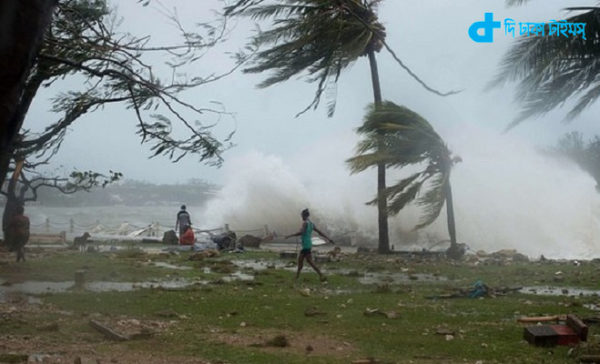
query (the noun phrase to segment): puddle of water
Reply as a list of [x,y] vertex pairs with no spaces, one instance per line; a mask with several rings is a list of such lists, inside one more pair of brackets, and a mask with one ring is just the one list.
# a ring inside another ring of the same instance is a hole
[[590,309],[588,310],[596,311],[600,311],[600,305],[596,304],[583,304],[583,307]]
[[541,295],[560,296],[568,296],[572,297],[579,296],[600,296],[600,291],[596,290],[582,289],[576,288],[540,286],[532,286],[528,287],[524,287],[519,290],[520,293],[529,294]]
[[179,270],[191,270],[194,268],[187,266],[179,266],[171,264],[164,262],[153,262],[152,265],[159,267],[170,269]]
[[[357,275],[359,282],[366,285],[382,283],[396,284],[410,282],[439,282],[448,281],[447,277],[421,273],[410,274],[406,273],[378,272],[366,272]],[[258,271],[269,269],[282,269],[295,272],[297,267],[294,265],[289,266],[289,262],[285,262],[277,260],[273,261],[255,260],[233,260],[232,263],[243,269],[252,269]],[[320,267],[324,274],[334,274],[347,275],[353,271],[346,269],[336,269],[330,270]],[[305,270],[310,270],[310,267],[305,266]]]
[[21,304],[25,302],[28,304],[41,304],[42,300],[39,298],[24,294],[20,292],[4,292],[0,291],[0,303],[10,303]]
[[239,280],[244,281],[250,281],[254,280],[254,276],[252,275],[241,272],[238,271],[231,274],[222,278],[225,282],[230,282]]
[[271,261],[253,260],[255,261],[247,260],[232,260],[231,262],[240,268],[245,269],[251,269],[259,271],[269,269],[281,269],[294,270],[295,272],[296,266],[288,267],[286,262],[280,261]]
[[22,293],[27,294],[38,295],[48,293],[56,293],[65,292],[74,285],[74,281],[55,282],[33,281],[26,281],[26,282],[10,284],[11,285],[4,285],[0,287],[0,293]]
[[[93,281],[84,283],[83,289],[95,292],[117,291],[122,292],[145,288],[159,288],[172,289],[183,288],[197,284],[208,284],[208,281],[180,279],[176,280],[164,281],[128,282]],[[70,291],[74,288],[75,282],[73,281],[52,282],[38,281],[27,281],[25,282],[0,286],[0,297],[13,293],[20,293],[30,295],[39,295],[49,293],[62,293]]]
[[412,274],[401,273],[379,272],[367,272],[358,278],[359,282],[363,284],[372,284],[387,283],[394,284],[412,282],[440,282],[449,280],[443,276],[438,276],[431,274],[418,273]]
[[182,280],[147,282],[112,282],[100,281],[85,283],[84,285],[84,289],[95,292],[105,292],[110,291],[125,292],[138,289],[151,288],[178,289],[188,287],[195,284],[208,284],[208,281],[191,281],[183,279]]

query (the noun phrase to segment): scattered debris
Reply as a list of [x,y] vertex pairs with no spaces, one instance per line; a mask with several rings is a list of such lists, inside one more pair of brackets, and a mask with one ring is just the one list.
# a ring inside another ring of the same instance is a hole
[[286,336],[282,335],[277,335],[272,339],[266,342],[265,346],[278,347],[286,347],[290,346],[290,345]]
[[566,320],[566,316],[564,315],[551,315],[553,316],[549,316],[527,317],[521,317],[517,319],[517,322],[524,323],[546,322],[551,321],[557,321],[562,320],[562,321]]
[[162,243],[166,245],[178,245],[179,242],[175,231],[173,230],[169,230],[163,233]]
[[455,331],[447,328],[441,327],[439,328],[437,328],[435,333],[438,335],[455,335]]
[[310,296],[311,291],[310,288],[302,288],[304,289],[300,289],[299,292],[301,295],[306,297]]
[[156,316],[167,318],[179,318],[179,315],[174,311],[170,309],[166,309],[168,310],[164,310],[156,312],[155,313]]
[[339,246],[335,246],[334,248],[327,253],[328,258],[330,262],[337,262],[341,260],[342,252],[341,254],[341,249]]
[[374,358],[367,358],[365,359],[361,359],[355,360],[350,363],[354,364],[377,364],[381,363],[380,361]]
[[59,331],[59,327],[58,323],[55,322],[38,328],[38,331],[54,332]]
[[47,363],[51,362],[52,358],[52,356],[47,354],[32,354],[28,356],[27,362],[28,364],[33,363]]
[[469,293],[469,298],[477,298],[487,296],[488,294],[489,289],[487,285],[485,284],[480,280],[479,280],[474,283],[472,290]]
[[99,360],[85,357],[78,357],[74,360],[74,364],[98,364],[99,362]]
[[219,251],[212,249],[208,249],[203,251],[192,254],[188,259],[188,260],[193,261],[199,261],[208,258],[216,257],[220,255]]
[[493,298],[497,296],[504,296],[510,293],[514,293],[520,291],[524,287],[503,287],[493,288],[488,286],[484,283],[480,281],[477,281],[472,288],[466,289],[461,288],[457,289],[453,292],[449,293],[430,296],[426,296],[425,298],[430,299],[440,299],[463,298],[473,298],[488,297]]
[[232,231],[227,231],[220,234],[211,235],[211,239],[217,246],[219,250],[232,250],[236,248],[237,235]]
[[395,319],[399,317],[399,315],[397,312],[393,311],[384,312],[377,308],[369,308],[367,307],[363,313],[364,315],[368,317],[372,316],[379,315],[383,316],[389,319]]
[[325,312],[319,311],[317,307],[312,307],[305,309],[304,314],[304,315],[308,317],[321,316],[327,315],[327,313]]
[[259,238],[255,236],[247,234],[238,239],[238,244],[244,247],[246,247],[259,248],[260,244],[263,240],[262,238]]
[[2,353],[4,354],[0,354],[0,362],[5,363],[15,363],[26,362],[28,359],[29,355],[23,354]]
[[600,363],[600,355],[581,355],[579,358],[579,362],[582,363]]
[[587,341],[588,332],[588,328],[579,318],[570,314],[566,316],[566,323],[559,325],[538,325],[526,327],[524,330],[524,338],[531,344],[537,346],[551,347],[558,345],[571,345],[579,343],[579,341]]
[[126,341],[130,339],[130,338],[119,333],[118,333],[107,326],[106,326],[95,320],[90,320],[89,323],[91,326],[103,334],[103,335],[112,340],[119,341]]
[[378,283],[380,284],[376,284],[376,286],[373,292],[374,293],[382,294],[391,293],[392,291],[390,285],[387,283]]

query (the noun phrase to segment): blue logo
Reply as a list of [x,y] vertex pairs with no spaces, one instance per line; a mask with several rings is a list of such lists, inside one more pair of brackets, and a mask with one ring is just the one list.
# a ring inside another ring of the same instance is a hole
[[[505,36],[511,35],[514,39],[517,27],[519,36],[548,36],[563,37],[567,38],[580,36],[583,40],[587,40],[585,32],[586,23],[572,23],[565,20],[545,22],[521,22],[517,23],[514,19],[506,18],[503,23]],[[492,43],[494,40],[494,29],[503,27],[501,21],[494,21],[494,13],[486,12],[484,21],[481,21],[472,23],[468,30],[469,37],[474,41],[480,43]]]
[[[493,13],[485,13],[485,21],[474,22],[469,28],[468,34],[473,41],[480,43],[489,43],[493,42],[493,32],[495,28],[501,28],[501,21],[493,21]],[[483,34],[479,34],[479,29],[483,29]]]

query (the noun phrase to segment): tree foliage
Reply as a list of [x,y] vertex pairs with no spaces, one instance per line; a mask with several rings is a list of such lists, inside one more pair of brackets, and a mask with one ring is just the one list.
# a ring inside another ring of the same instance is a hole
[[260,49],[244,71],[249,73],[272,72],[259,86],[266,87],[285,81],[295,76],[306,76],[308,81],[317,83],[317,89],[312,102],[298,114],[317,107],[324,93],[331,91],[331,96],[328,101],[328,115],[332,116],[335,110],[335,88],[341,72],[360,57],[365,56],[371,51],[378,52],[383,48],[389,51],[397,62],[414,78],[428,90],[441,95],[448,95],[456,92],[441,93],[429,87],[408,68],[385,42],[386,33],[385,28],[378,18],[376,10],[381,0],[284,0],[273,2],[266,2],[262,0],[239,0],[233,5],[226,8],[226,14],[236,16],[246,16],[258,21],[271,20],[272,27],[268,30],[260,32],[252,38],[252,44]]
[[90,191],[96,187],[105,187],[110,184],[118,181],[123,177],[122,173],[110,170],[108,174],[104,174],[93,171],[72,171],[68,176],[43,174],[30,167],[25,167],[18,176],[18,180],[13,186],[13,181],[9,182],[4,189],[0,190],[0,194],[6,196],[7,200],[14,199],[21,204],[28,201],[36,201],[38,197],[38,193],[41,188],[48,188],[57,190],[62,194],[72,194],[81,191]]
[[[222,160],[221,153],[228,145],[229,138],[219,142],[211,133],[215,118],[203,121],[210,113],[219,116],[224,114],[223,110],[199,107],[184,100],[179,95],[184,91],[218,80],[225,75],[189,76],[183,71],[194,64],[214,45],[222,39],[225,29],[225,23],[214,25],[203,24],[203,34],[186,31],[174,16],[170,19],[181,31],[181,38],[177,43],[164,45],[152,45],[150,36],[136,36],[118,31],[116,16],[104,0],[61,0],[55,12],[53,21],[44,39],[41,50],[27,79],[26,87],[19,104],[22,120],[40,87],[48,87],[61,80],[71,77],[82,80],[82,89],[65,92],[54,98],[52,111],[61,117],[49,124],[42,133],[34,134],[24,129],[21,137],[14,145],[15,154],[52,153],[59,147],[67,132],[67,128],[86,113],[96,111],[109,104],[122,103],[132,110],[133,119],[137,120],[138,132],[143,142],[151,143],[152,156],[164,155],[175,162],[188,154],[199,155],[199,160],[218,165]],[[187,131],[187,137],[178,138],[173,135],[173,122],[182,125]],[[159,75],[161,70],[170,69],[166,77]],[[157,59],[167,60],[162,65],[151,61]]]
[[585,171],[594,178],[597,184],[596,188],[600,193],[600,136],[594,136],[591,140],[585,141],[583,135],[578,132],[572,132],[564,135],[558,142],[556,146],[551,149],[551,152],[568,158],[576,163]]
[[[409,166],[417,167],[417,171],[386,189],[385,194],[390,215],[395,215],[409,204],[414,202],[423,208],[424,213],[416,228],[425,227],[437,219],[448,197],[451,167],[461,159],[453,156],[443,140],[423,117],[408,108],[387,101],[377,108],[373,105],[369,107],[362,126],[357,131],[365,137],[359,143],[356,149],[356,155],[347,161],[352,173],[358,173],[382,163],[388,168],[403,168]],[[376,203],[375,199],[369,203]]]

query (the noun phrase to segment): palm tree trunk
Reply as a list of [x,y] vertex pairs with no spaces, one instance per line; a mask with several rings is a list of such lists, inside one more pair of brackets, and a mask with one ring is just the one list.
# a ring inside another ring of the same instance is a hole
[[453,208],[453,201],[451,187],[449,181],[445,184],[447,215],[447,220],[448,230],[450,237],[451,245],[451,249],[456,249],[457,245],[456,233],[455,224],[455,220]]
[[[387,199],[385,195],[386,183],[386,171],[384,162],[377,165],[377,172],[378,180],[377,184],[378,212],[378,221],[379,239],[378,252],[384,254],[390,252],[389,245],[388,218],[387,207]],[[368,53],[371,74],[375,108],[379,107],[382,102],[381,90],[377,63],[374,50],[371,49]],[[381,143],[381,139],[380,137],[379,143]]]
[[51,19],[52,12],[58,0],[1,0],[0,5],[0,186],[2,186],[7,174],[13,144],[20,128],[19,117],[15,116],[23,89],[33,61],[37,53],[42,36]]
[[447,222],[451,245],[450,246],[446,253],[449,258],[459,260],[464,256],[465,252],[465,247],[463,244],[459,245],[456,238],[455,219],[453,207],[453,200],[451,188],[449,180],[445,185],[446,206],[447,210]]

